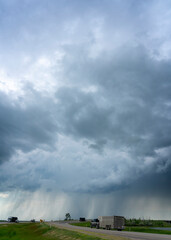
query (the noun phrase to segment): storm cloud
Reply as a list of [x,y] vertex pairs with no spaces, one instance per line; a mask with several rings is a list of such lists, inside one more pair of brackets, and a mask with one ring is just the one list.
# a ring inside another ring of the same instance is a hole
[[[151,207],[151,217],[164,218],[169,216],[162,213],[161,201],[165,201],[167,206],[170,198],[171,136],[170,132],[171,126],[171,57],[169,36],[170,32],[170,1],[139,1],[129,1],[102,1],[100,6],[97,1],[86,2],[72,1],[72,4],[67,1],[43,1],[31,2],[24,1],[19,7],[23,10],[18,13],[18,1],[10,2],[0,1],[0,6],[6,10],[6,15],[2,14],[2,27],[0,31],[3,36],[0,40],[2,46],[0,60],[0,191],[0,204],[6,202],[6,210],[1,215],[5,216],[12,210],[19,214],[20,201],[24,201],[22,209],[32,195],[35,202],[43,195],[45,200],[36,213],[41,217],[56,218],[49,207],[43,215],[39,214],[47,202],[59,201],[61,205],[61,211],[56,212],[59,218],[67,211],[71,211],[76,218],[81,214],[90,217],[97,215],[108,214],[112,211],[122,215],[133,216],[147,216],[150,207],[145,209],[145,202],[149,201],[149,207],[155,202],[156,209]],[[133,212],[129,211],[133,199],[137,199],[137,204]],[[111,202],[121,202],[121,207],[115,208]],[[83,206],[85,201],[89,201],[90,210]],[[79,198],[81,202],[77,209],[74,203]],[[109,207],[102,207],[104,200],[109,203]],[[32,217],[28,212],[22,218]],[[30,212],[35,207],[33,202],[30,206]],[[16,197],[15,205],[10,201]],[[94,205],[98,198],[100,203]],[[157,208],[159,213],[154,214]]]
[[[1,100],[0,103],[0,110],[1,114],[0,116],[1,128],[0,132],[1,146],[0,153],[1,153],[0,157],[0,161],[3,162],[9,160],[11,156],[15,153],[16,150],[20,150],[24,152],[28,152],[39,147],[49,148],[53,148],[54,142],[56,138],[55,134],[51,133],[57,129],[55,122],[50,118],[53,118],[50,111],[46,107],[46,99],[42,100],[41,105],[36,103],[36,101],[34,94],[30,94],[30,98],[32,98],[32,104],[26,107],[22,105],[22,99],[15,101],[11,102],[8,96],[2,93],[0,95]],[[36,97],[39,98],[39,93]]]

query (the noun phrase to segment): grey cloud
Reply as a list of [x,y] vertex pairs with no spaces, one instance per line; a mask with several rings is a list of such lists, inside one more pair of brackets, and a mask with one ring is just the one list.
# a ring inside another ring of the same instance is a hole
[[57,134],[54,133],[57,131],[57,126],[53,118],[50,108],[48,110],[45,104],[47,104],[46,100],[40,100],[39,96],[31,95],[30,97],[39,97],[34,100],[32,99],[33,103],[29,106],[25,107],[21,106],[20,102],[16,101],[15,100],[12,104],[10,98],[1,93],[0,110],[1,113],[0,118],[0,131],[1,145],[0,154],[1,152],[0,162],[3,162],[9,159],[16,150],[20,150],[28,152],[39,147],[48,148],[53,149],[54,144],[57,138]]
[[108,118],[110,114],[110,110],[104,108],[104,109],[97,105],[94,99],[94,96],[91,96],[91,94],[86,94],[82,92],[75,88],[61,88],[56,95],[59,101],[58,105],[59,117],[65,132],[70,133],[75,136],[89,138],[100,138],[101,134],[106,132],[106,128],[108,124]]
[[[78,83],[78,88],[74,87],[60,89],[56,95],[58,101],[58,107],[61,125],[64,133],[79,139],[88,139],[90,142],[90,147],[96,149],[119,149],[129,154],[130,158],[135,159],[132,162],[132,168],[125,178],[125,182],[130,183],[136,179],[131,180],[131,176],[135,176],[138,178],[144,175],[162,171],[162,168],[166,170],[170,163],[170,151],[167,150],[171,145],[170,131],[171,127],[170,118],[171,114],[170,109],[170,78],[171,74],[170,69],[170,60],[166,61],[160,61],[153,59],[143,47],[140,46],[136,48],[119,49],[116,54],[105,55],[101,56],[94,61],[87,56],[82,54],[81,61],[79,57],[74,58],[74,64],[79,67],[74,70],[72,63],[67,65],[67,74],[72,68],[72,74],[67,77],[72,80],[73,84]],[[100,186],[101,179],[98,187],[98,181],[93,187],[93,184],[88,187],[92,191],[108,191],[111,189],[125,188],[125,183],[121,181],[120,186],[111,181],[108,185]],[[85,92],[81,90],[81,83],[83,88],[93,84],[97,87],[97,91],[93,92]],[[110,164],[114,175],[115,171],[116,161]],[[145,165],[149,160],[149,165],[141,169],[137,166]],[[151,166],[150,162],[150,157],[154,162]],[[157,153],[161,150],[165,153],[163,154]],[[94,176],[94,180],[99,178]],[[120,162],[118,158],[118,166]],[[137,167],[133,167],[135,163]]]
[[115,55],[106,58],[103,56],[92,63],[91,58],[89,65],[89,60],[84,54],[85,61],[81,62],[79,58],[74,64],[79,67],[79,71],[72,70],[74,78],[71,77],[72,81],[77,80],[81,82],[84,88],[85,78],[87,83],[97,86],[99,91],[93,93],[85,93],[73,88],[68,88],[62,89],[57,93],[57,97],[63,104],[63,108],[60,108],[60,112],[68,132],[92,139],[98,140],[104,137],[113,140],[115,144],[124,145],[139,150],[139,155],[142,150],[145,155],[151,155],[155,149],[166,146],[170,146],[171,140],[168,133],[170,126],[170,107],[167,105],[170,101],[170,71],[169,62],[159,62],[148,56],[145,49],[137,48],[123,50]]
[[147,197],[150,196],[156,197],[156,199],[162,199],[167,198],[167,199],[171,197],[171,194],[169,190],[169,187],[171,183],[171,168],[169,165],[167,169],[168,170],[158,173],[156,173],[146,174],[141,177],[129,187],[129,191],[130,191],[132,195],[137,195],[141,197],[143,197],[143,195]]
[[[68,69],[72,68],[72,63],[65,66],[63,79],[67,79],[65,73],[74,86],[66,87],[60,87],[55,96],[56,99],[46,97],[35,91],[31,90],[31,95],[26,96],[24,100],[25,107],[21,108],[22,104],[16,103],[12,106],[6,99],[1,102],[1,108],[4,112],[1,118],[3,148],[1,152],[3,161],[11,158],[17,149],[22,151],[29,152],[37,148],[48,152],[53,151],[58,155],[58,148],[56,144],[57,134],[63,135],[78,142],[81,146],[83,140],[86,144],[81,155],[77,156],[79,149],[75,149],[72,158],[69,154],[60,153],[57,159],[53,158],[52,165],[61,158],[64,162],[60,164],[62,169],[66,167],[68,174],[64,182],[63,179],[64,170],[55,172],[51,175],[52,168],[47,172],[45,163],[34,172],[34,177],[38,174],[43,179],[42,183],[48,186],[57,181],[63,181],[61,188],[66,191],[72,190],[77,192],[107,192],[126,188],[130,184],[138,178],[145,174],[166,171],[170,163],[170,150],[171,140],[169,132],[171,128],[170,123],[170,109],[169,105],[170,99],[170,87],[169,78],[170,74],[169,61],[165,62],[159,62],[153,59],[143,49],[137,48],[127,49],[120,55],[113,54],[100,56],[92,64],[92,60],[86,55],[82,56],[83,61],[79,63],[79,59],[71,53],[76,65],[79,65],[79,71],[73,69],[73,75],[68,75]],[[77,169],[80,173],[73,179],[74,173],[70,172],[67,161],[69,157],[72,164],[77,164],[74,159],[80,158],[83,166],[79,165]],[[91,162],[91,156],[94,151],[97,154]],[[98,157],[104,158],[104,164],[102,161],[98,164]],[[86,175],[77,183],[81,173]],[[64,151],[68,150],[68,146],[63,143]],[[95,90],[91,91],[90,85],[96,86]],[[85,182],[86,177],[90,177],[91,181]],[[46,157],[46,161],[49,161],[50,155]],[[81,83],[76,87],[79,78]],[[7,128],[9,134],[4,134]],[[40,161],[40,156],[35,157]],[[98,169],[93,171],[93,167]],[[29,187],[26,183],[25,188]],[[5,149],[9,149],[5,153]],[[84,78],[82,82],[82,75]],[[86,78],[86,84],[84,84]]]
[[93,149],[97,150],[101,152],[101,151],[107,142],[107,140],[105,139],[101,139],[99,140],[94,143],[89,144],[89,147]]

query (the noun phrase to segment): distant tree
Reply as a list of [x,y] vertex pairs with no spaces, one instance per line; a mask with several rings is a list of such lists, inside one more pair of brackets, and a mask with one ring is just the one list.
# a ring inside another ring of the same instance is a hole
[[70,213],[66,213],[65,216],[65,220],[71,220],[71,217]]

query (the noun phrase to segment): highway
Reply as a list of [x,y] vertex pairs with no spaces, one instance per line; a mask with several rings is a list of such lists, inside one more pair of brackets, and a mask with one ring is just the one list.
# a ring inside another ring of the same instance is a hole
[[78,231],[84,233],[89,232],[94,232],[104,234],[115,236],[125,237],[126,239],[139,240],[171,240],[171,235],[161,234],[142,233],[136,232],[118,231],[106,230],[91,228],[83,227],[79,227],[68,224],[68,223],[53,222],[48,224],[62,228]]

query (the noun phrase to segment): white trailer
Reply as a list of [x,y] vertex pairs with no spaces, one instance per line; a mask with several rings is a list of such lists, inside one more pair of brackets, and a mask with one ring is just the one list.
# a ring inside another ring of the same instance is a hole
[[120,216],[101,216],[97,219],[99,219],[99,226],[100,228],[104,228],[109,230],[111,229],[115,229],[120,230],[120,231],[124,229],[125,219],[124,217]]

